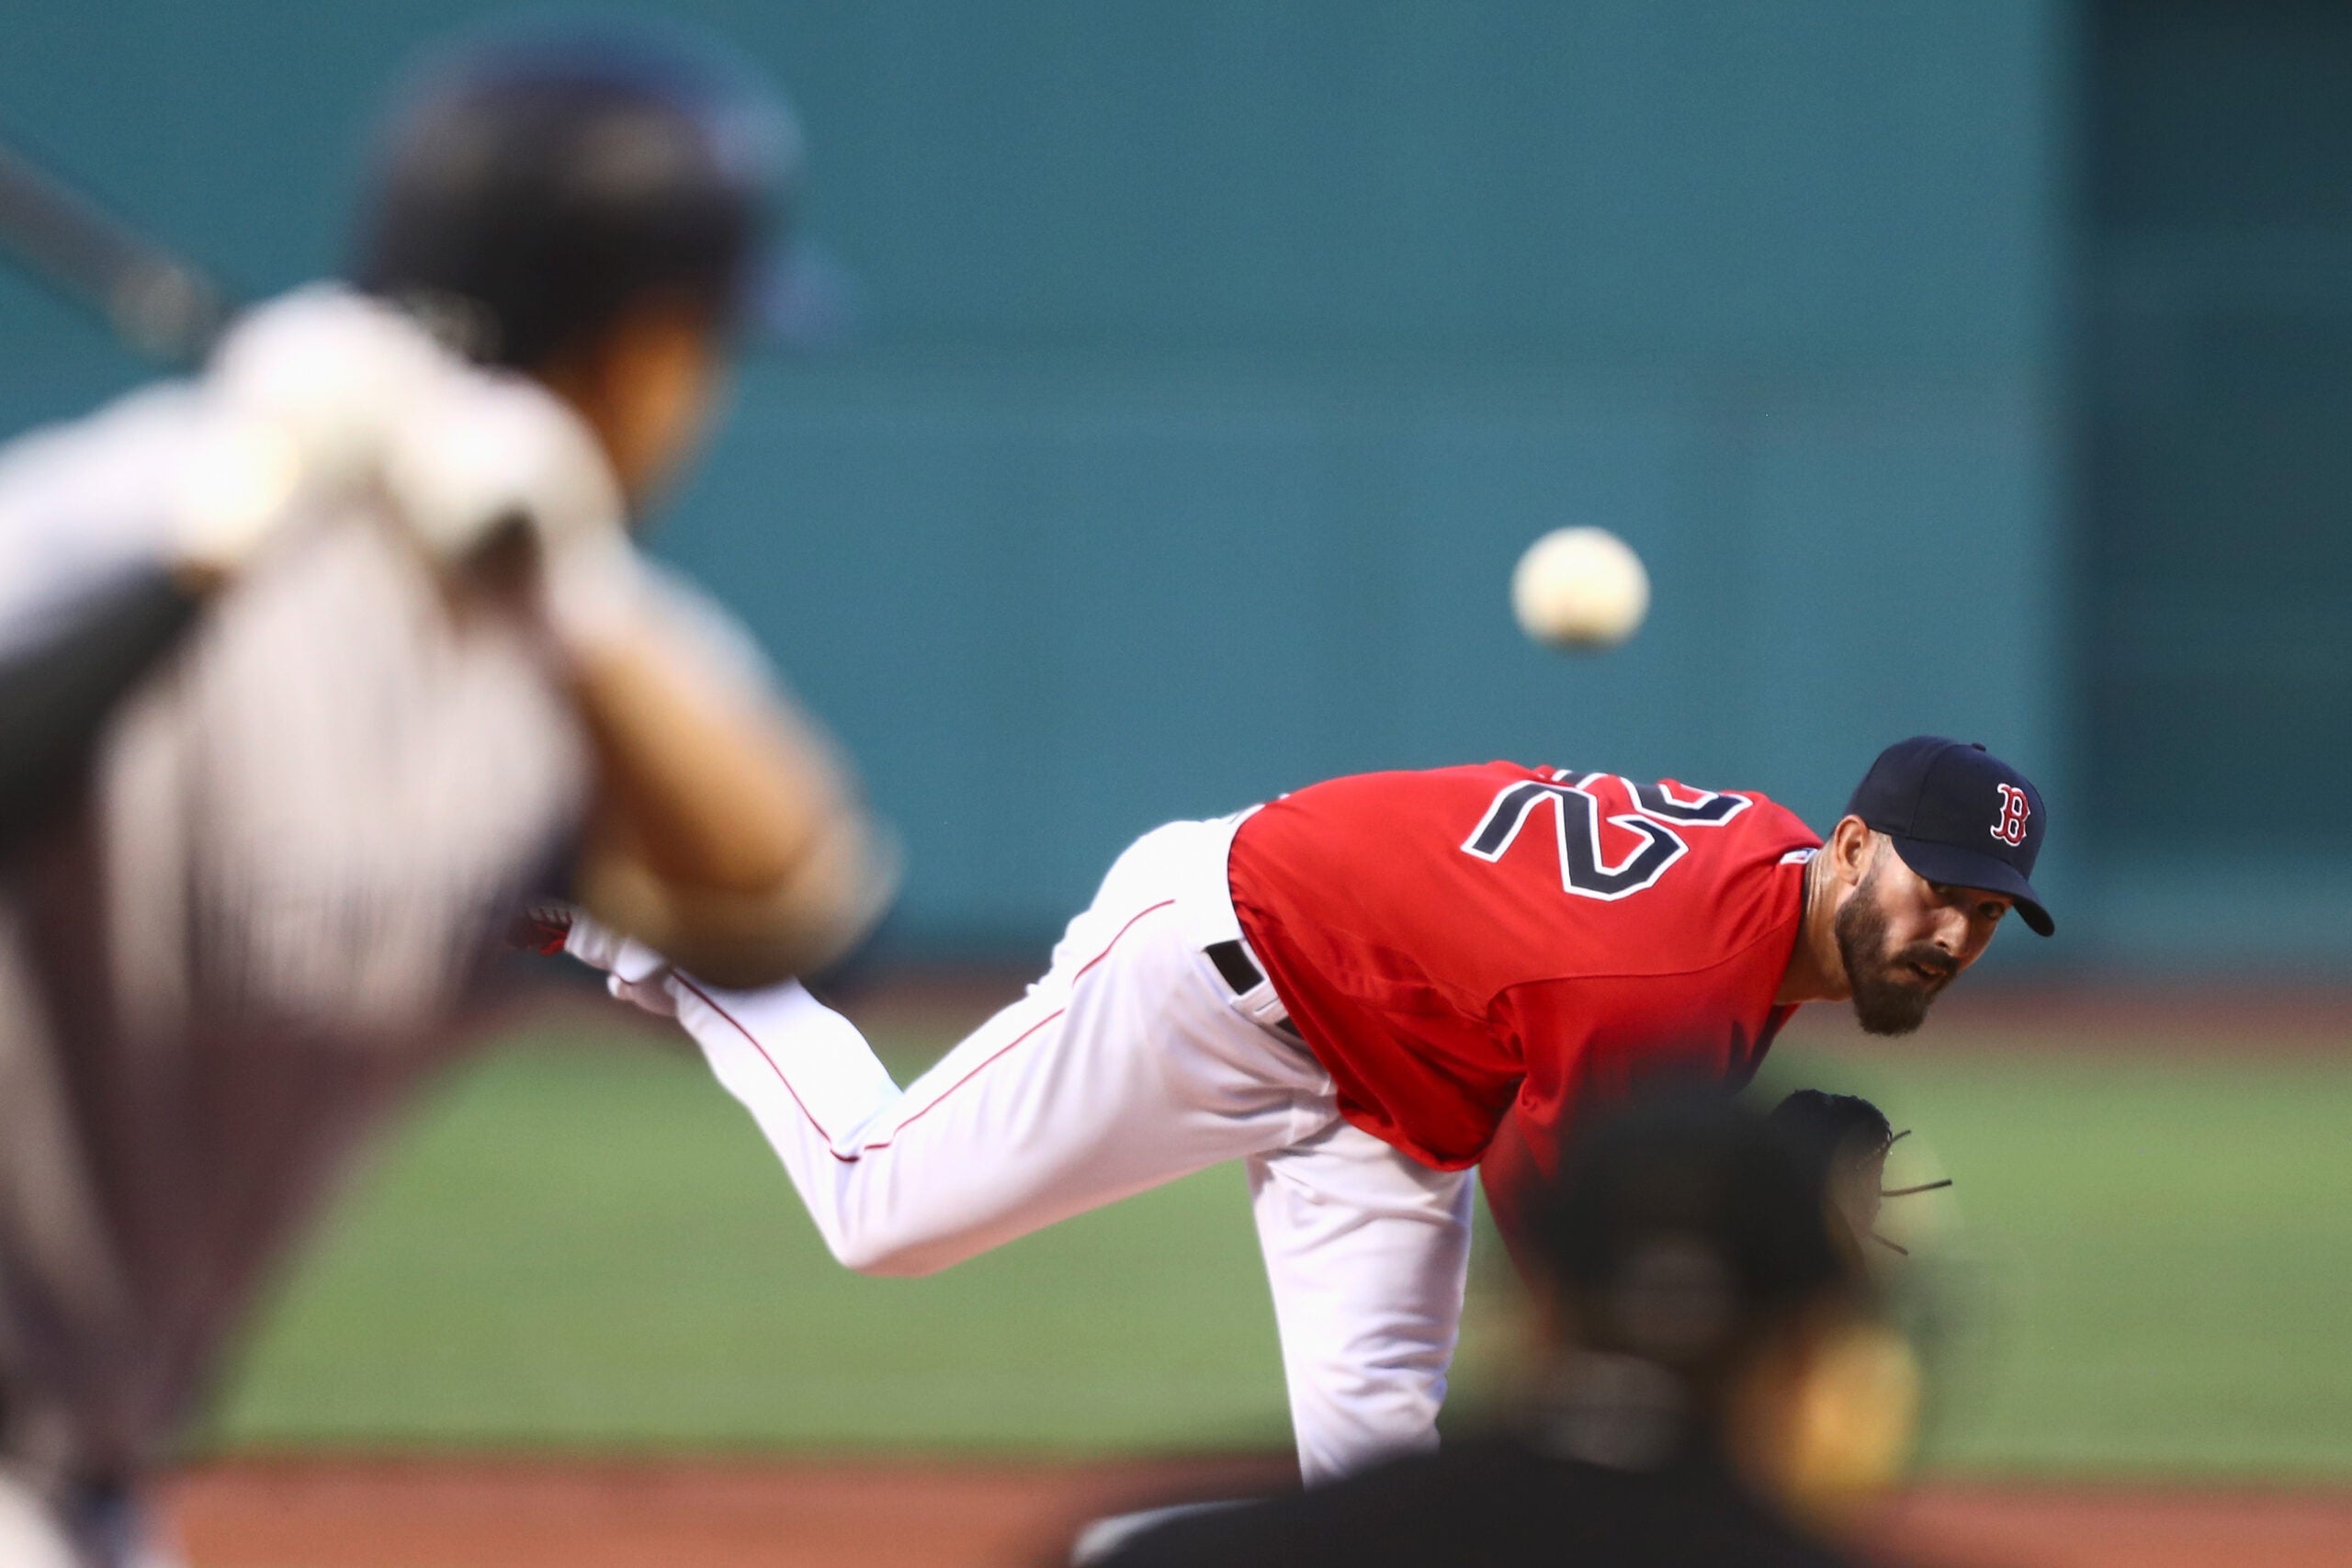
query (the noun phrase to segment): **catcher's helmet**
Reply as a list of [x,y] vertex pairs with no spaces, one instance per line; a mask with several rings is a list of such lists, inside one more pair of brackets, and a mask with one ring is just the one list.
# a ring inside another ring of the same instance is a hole
[[452,326],[460,346],[484,361],[528,368],[600,331],[632,304],[657,294],[707,308],[718,324],[810,335],[787,274],[774,265],[800,175],[803,142],[790,107],[747,69],[707,46],[664,29],[609,28],[506,35],[460,48],[430,63],[396,99],[378,142],[356,236],[354,280],[372,292],[403,299]]
[[1789,1132],[1718,1092],[1688,1089],[1648,1096],[1603,1115],[1572,1145],[1557,1179],[1533,1211],[1532,1235],[1537,1264],[1572,1307],[1585,1348],[1632,1354],[1667,1366],[1694,1369],[1721,1361],[1804,1303],[1837,1296],[1867,1297],[1870,1286],[1858,1252],[1833,1232],[1825,1168]]

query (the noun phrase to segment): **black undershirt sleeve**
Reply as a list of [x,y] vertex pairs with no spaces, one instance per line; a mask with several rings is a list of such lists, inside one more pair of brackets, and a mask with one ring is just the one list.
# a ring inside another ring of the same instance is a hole
[[110,579],[38,628],[0,648],[0,858],[9,855],[73,796],[84,779],[93,741],[122,697],[177,645],[196,618],[202,601],[157,562],[137,566]]

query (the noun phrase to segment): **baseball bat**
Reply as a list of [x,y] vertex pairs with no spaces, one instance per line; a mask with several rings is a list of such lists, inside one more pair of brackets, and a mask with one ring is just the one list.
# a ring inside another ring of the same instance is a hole
[[231,298],[208,274],[130,226],[5,141],[0,141],[0,250],[65,299],[97,314],[124,345],[151,359],[176,366],[201,359],[231,314]]
[[[0,653],[0,861],[11,856],[75,790],[94,736],[120,696],[176,642],[195,615],[189,591],[160,567],[107,588],[43,635]],[[66,300],[99,315],[123,344],[152,360],[184,365],[202,357],[231,313],[229,297],[206,274],[123,222],[6,142],[0,141],[0,254],[15,261]]]

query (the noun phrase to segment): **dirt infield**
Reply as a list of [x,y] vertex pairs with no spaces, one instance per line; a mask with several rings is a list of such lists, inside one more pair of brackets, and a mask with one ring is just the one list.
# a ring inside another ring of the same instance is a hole
[[[1277,1461],[1247,1459],[1165,1464],[506,1462],[288,1461],[212,1464],[176,1484],[169,1504],[197,1568],[641,1568],[688,1563],[703,1568],[810,1568],[820,1563],[880,1568],[954,1568],[1051,1562],[1080,1520],[1147,1502],[1246,1489],[1279,1472]],[[1906,1557],[1942,1568],[2186,1568],[2259,1562],[2268,1568],[2337,1568],[2352,1562],[2352,1495],[1950,1485],[1925,1488],[1896,1508],[1883,1537]]]

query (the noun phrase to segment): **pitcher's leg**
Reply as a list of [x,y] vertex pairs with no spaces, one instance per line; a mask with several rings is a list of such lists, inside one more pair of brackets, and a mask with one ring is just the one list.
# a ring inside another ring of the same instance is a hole
[[1249,1161],[1253,1209],[1272,1284],[1303,1479],[1312,1486],[1398,1450],[1431,1447],[1462,1313],[1469,1252],[1472,1181],[1469,1173],[1433,1171],[1349,1123],[1335,1121],[1329,1131],[1307,1142]]
[[1298,1136],[1301,1102],[1329,1095],[1329,1079],[1306,1055],[1233,1010],[1229,990],[1197,947],[1162,884],[1154,851],[1182,838],[1150,836],[1120,860],[1093,906],[1073,921],[1046,976],[899,1095],[851,1024],[793,986],[751,994],[718,991],[681,976],[669,981],[680,1016],[727,1088],[752,1111],[836,1257],[864,1272],[927,1273],[1057,1220],[1218,1162],[1281,1146]]
[[[1181,1136],[1182,1109],[1154,1101],[1155,1076],[1136,1071],[1143,1055],[1099,1033],[1117,1031],[1098,998],[1073,1021],[1067,998],[1037,992],[996,1015],[902,1093],[894,1088],[869,1100],[823,1091],[874,1056],[852,1023],[793,985],[748,995],[719,991],[679,976],[677,1012],[724,1087],[752,1111],[831,1250],[844,1266],[874,1275],[930,1273],[1044,1225],[1226,1156],[1190,1157]],[[1278,1125],[1259,1143],[1280,1141]]]
[[847,1266],[860,1267],[862,1240],[847,1225],[840,1191],[846,1175],[842,1150],[898,1101],[901,1093],[853,1023],[819,1002],[795,981],[753,993],[719,990],[678,974],[666,981],[676,1018],[696,1043],[719,1083],[747,1109],[783,1165],[828,1248]]

